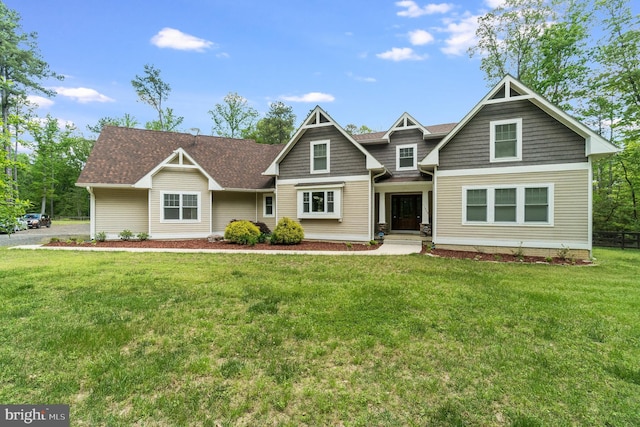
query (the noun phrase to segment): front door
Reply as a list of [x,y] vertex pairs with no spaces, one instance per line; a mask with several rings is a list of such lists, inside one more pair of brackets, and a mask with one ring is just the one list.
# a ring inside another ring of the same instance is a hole
[[419,231],[421,222],[422,199],[422,195],[416,194],[411,194],[407,195],[391,195],[392,213],[392,222],[391,227],[392,231]]

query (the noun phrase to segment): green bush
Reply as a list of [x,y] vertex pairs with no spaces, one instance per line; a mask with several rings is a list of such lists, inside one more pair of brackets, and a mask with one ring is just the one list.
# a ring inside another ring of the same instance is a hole
[[225,229],[224,238],[229,241],[240,244],[253,246],[258,242],[261,233],[259,228],[249,221],[243,220],[230,222]]
[[95,236],[95,240],[99,242],[105,242],[107,237],[106,232],[102,231],[101,232],[97,232]]
[[128,241],[132,239],[133,235],[133,232],[127,229],[126,229],[119,233],[119,235],[120,239],[124,241]]
[[272,234],[270,242],[273,244],[283,244],[287,245],[298,244],[304,239],[304,232],[302,226],[297,222],[286,217],[283,217],[278,223]]
[[149,237],[148,233],[144,232],[141,232],[136,235],[137,239],[141,241],[145,241],[149,239]]

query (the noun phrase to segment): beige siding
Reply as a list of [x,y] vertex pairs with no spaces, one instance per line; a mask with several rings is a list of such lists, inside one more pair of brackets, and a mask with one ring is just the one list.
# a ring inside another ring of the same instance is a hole
[[277,192],[277,218],[287,217],[297,220],[301,223],[305,233],[305,238],[315,240],[369,241],[371,230],[369,222],[369,211],[370,207],[369,190],[370,185],[368,181],[358,181],[354,182],[346,182],[342,190],[342,222],[335,219],[297,219],[297,188],[293,185],[278,185]]
[[[573,170],[566,171],[466,176],[437,176],[436,235],[435,243],[445,238],[465,239],[491,246],[496,241],[504,241],[523,242],[524,247],[529,242],[547,242],[552,246],[578,244],[587,245],[589,241],[588,170]],[[488,225],[463,225],[462,186],[501,185],[522,184],[554,184],[554,226],[510,226]]]
[[95,232],[106,232],[109,239],[117,238],[117,234],[126,229],[130,230],[136,234],[142,232],[148,233],[148,190],[126,189],[113,189],[93,188],[95,199]]
[[[213,199],[213,229],[214,233],[223,234],[225,228],[230,221],[235,219],[240,220],[246,220],[255,221],[257,208],[256,203],[257,196],[262,204],[261,194],[246,192],[223,192],[214,192]],[[260,210],[262,209],[260,204]]]
[[[274,193],[258,193],[257,196],[257,208],[258,206],[257,213],[258,213],[257,217],[257,221],[264,222],[272,231],[276,225],[275,213],[276,209],[276,201]],[[270,217],[264,217],[264,196],[273,196],[273,209],[274,215]]]
[[[165,237],[170,238],[193,237],[205,237],[210,234],[210,223],[211,213],[210,194],[208,188],[208,180],[197,170],[184,170],[164,169],[156,174],[153,178],[153,186],[150,203],[151,215],[151,229],[149,234],[153,238]],[[163,192],[198,192],[200,197],[200,221],[168,222],[162,222],[163,201],[161,196]]]

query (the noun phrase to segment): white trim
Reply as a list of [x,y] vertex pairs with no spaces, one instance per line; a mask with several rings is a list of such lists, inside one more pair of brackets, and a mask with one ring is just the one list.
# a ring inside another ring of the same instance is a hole
[[[342,192],[343,185],[337,185],[335,186],[309,187],[299,188],[297,190],[297,219],[336,219],[340,221],[342,220]],[[333,212],[314,212],[311,210],[312,204],[311,197],[313,192],[324,192],[324,206],[326,210],[327,198],[327,192],[333,192]],[[304,193],[309,193],[309,212],[304,212]]]
[[86,188],[90,195],[90,239],[95,239],[96,231],[96,200],[94,192],[92,187],[86,187]]
[[591,157],[589,160],[588,179],[586,183],[587,187],[588,197],[588,235],[588,243],[590,252],[589,255],[592,256],[592,249],[593,241],[592,243],[593,235],[593,183],[593,169],[591,163]]
[[[416,143],[412,144],[405,144],[396,146],[396,171],[404,171],[417,170],[417,144]],[[412,149],[412,165],[403,167],[400,166],[400,150],[410,148]]]
[[452,170],[437,171],[433,174],[443,177],[472,176],[479,175],[523,174],[524,173],[541,173],[548,172],[569,171],[586,170],[590,169],[590,164],[587,162],[581,162],[577,163],[551,164],[544,165],[522,166],[501,167]]
[[[263,215],[261,215],[265,218],[274,218],[275,216],[275,195],[273,194],[263,194]],[[271,197],[271,209],[272,213],[268,215],[266,211],[267,207],[267,206],[266,202],[268,197]]]
[[[462,226],[480,226],[484,227],[488,226],[511,227],[554,227],[554,192],[555,188],[553,183],[534,183],[528,184],[476,185],[462,187]],[[525,222],[525,190],[528,188],[547,188],[547,201],[548,209],[547,213],[548,217],[546,222]],[[499,222],[495,221],[495,189],[516,189],[516,220],[512,222]],[[466,216],[467,214],[467,190],[486,190],[486,221],[468,221]]]
[[[310,174],[321,174],[330,173],[330,140],[319,140],[315,141],[310,141]],[[319,145],[326,145],[326,168],[322,169],[315,169],[315,163],[314,148]]]
[[588,243],[571,241],[563,242],[541,241],[535,240],[530,241],[524,240],[512,240],[502,239],[496,240],[484,238],[447,237],[435,239],[433,239],[434,244],[439,245],[449,244],[454,245],[479,246],[514,247],[549,249],[561,249],[566,248],[578,250],[583,249],[589,250],[591,249]]
[[[432,134],[413,117],[409,113],[405,112],[401,116],[398,120],[396,120],[389,130],[382,136],[381,140],[390,141],[391,135],[395,132],[406,130],[417,129],[421,131],[423,135],[423,139]],[[410,120],[413,124],[409,124]]]
[[[165,191],[160,191],[160,195],[159,199],[160,205],[160,222],[163,223],[185,224],[190,223],[201,223],[202,207],[202,199],[201,192],[197,191],[175,191],[167,190]],[[165,219],[164,216],[164,194],[178,194],[180,202],[178,207],[180,219]],[[197,196],[197,219],[182,219],[183,199],[183,195],[193,195]]]
[[295,179],[278,179],[277,186],[287,185],[306,184],[315,184],[322,185],[329,184],[337,182],[352,182],[369,181],[369,175],[355,175],[353,176],[342,176],[322,177],[318,177]]
[[[490,163],[503,162],[522,161],[522,118],[513,118],[515,119],[510,119],[490,121]],[[516,155],[511,157],[501,157],[497,158],[495,155],[495,145],[496,139],[495,127],[501,125],[508,125],[511,124],[516,124]]]

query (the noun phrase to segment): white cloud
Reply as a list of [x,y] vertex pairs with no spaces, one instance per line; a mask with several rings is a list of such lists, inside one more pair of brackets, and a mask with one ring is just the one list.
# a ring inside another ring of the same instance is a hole
[[424,30],[415,30],[417,31],[412,31],[408,33],[409,38],[411,45],[425,45],[434,41],[434,36],[428,32]]
[[485,4],[491,8],[494,9],[503,5],[507,1],[503,0],[484,0]]
[[303,102],[307,103],[328,102],[332,102],[336,99],[334,96],[329,94],[318,92],[311,92],[300,96],[282,96],[281,99],[285,101],[292,102]]
[[40,96],[34,95],[30,95],[26,97],[28,98],[27,99],[30,103],[35,105],[39,108],[46,108],[51,107],[54,103],[54,101],[48,98],[47,98]]
[[222,53],[216,54],[217,59],[218,58],[226,59],[230,58],[230,56],[229,54],[225,52],[220,52]]
[[359,81],[369,83],[375,83],[377,80],[375,78],[371,77],[358,76],[351,72],[349,72],[348,71],[347,76],[357,81]]
[[93,89],[80,87],[76,88],[55,87],[53,88],[60,96],[68,97],[80,103],[99,102],[114,102],[114,99],[108,97],[100,93]]
[[382,53],[376,54],[377,57],[382,59],[395,61],[416,60],[423,60],[427,58],[427,56],[421,56],[417,54],[410,48],[395,48],[395,47],[390,50]]
[[419,17],[425,15],[429,15],[439,13],[447,13],[453,8],[452,4],[445,3],[435,4],[428,4],[424,7],[420,7],[415,1],[409,0],[404,0],[394,3],[399,7],[407,9],[400,11],[396,14],[399,16],[414,18]]
[[179,50],[185,50],[190,51],[203,52],[208,49],[216,46],[213,42],[190,35],[182,32],[176,29],[165,27],[151,38],[151,43],[160,48],[169,48]]
[[476,44],[476,31],[478,27],[478,20],[479,16],[473,15],[468,15],[457,22],[449,22],[446,28],[441,31],[449,32],[450,36],[445,41],[446,46],[440,49],[442,52],[448,55],[457,56],[464,55],[468,48]]

